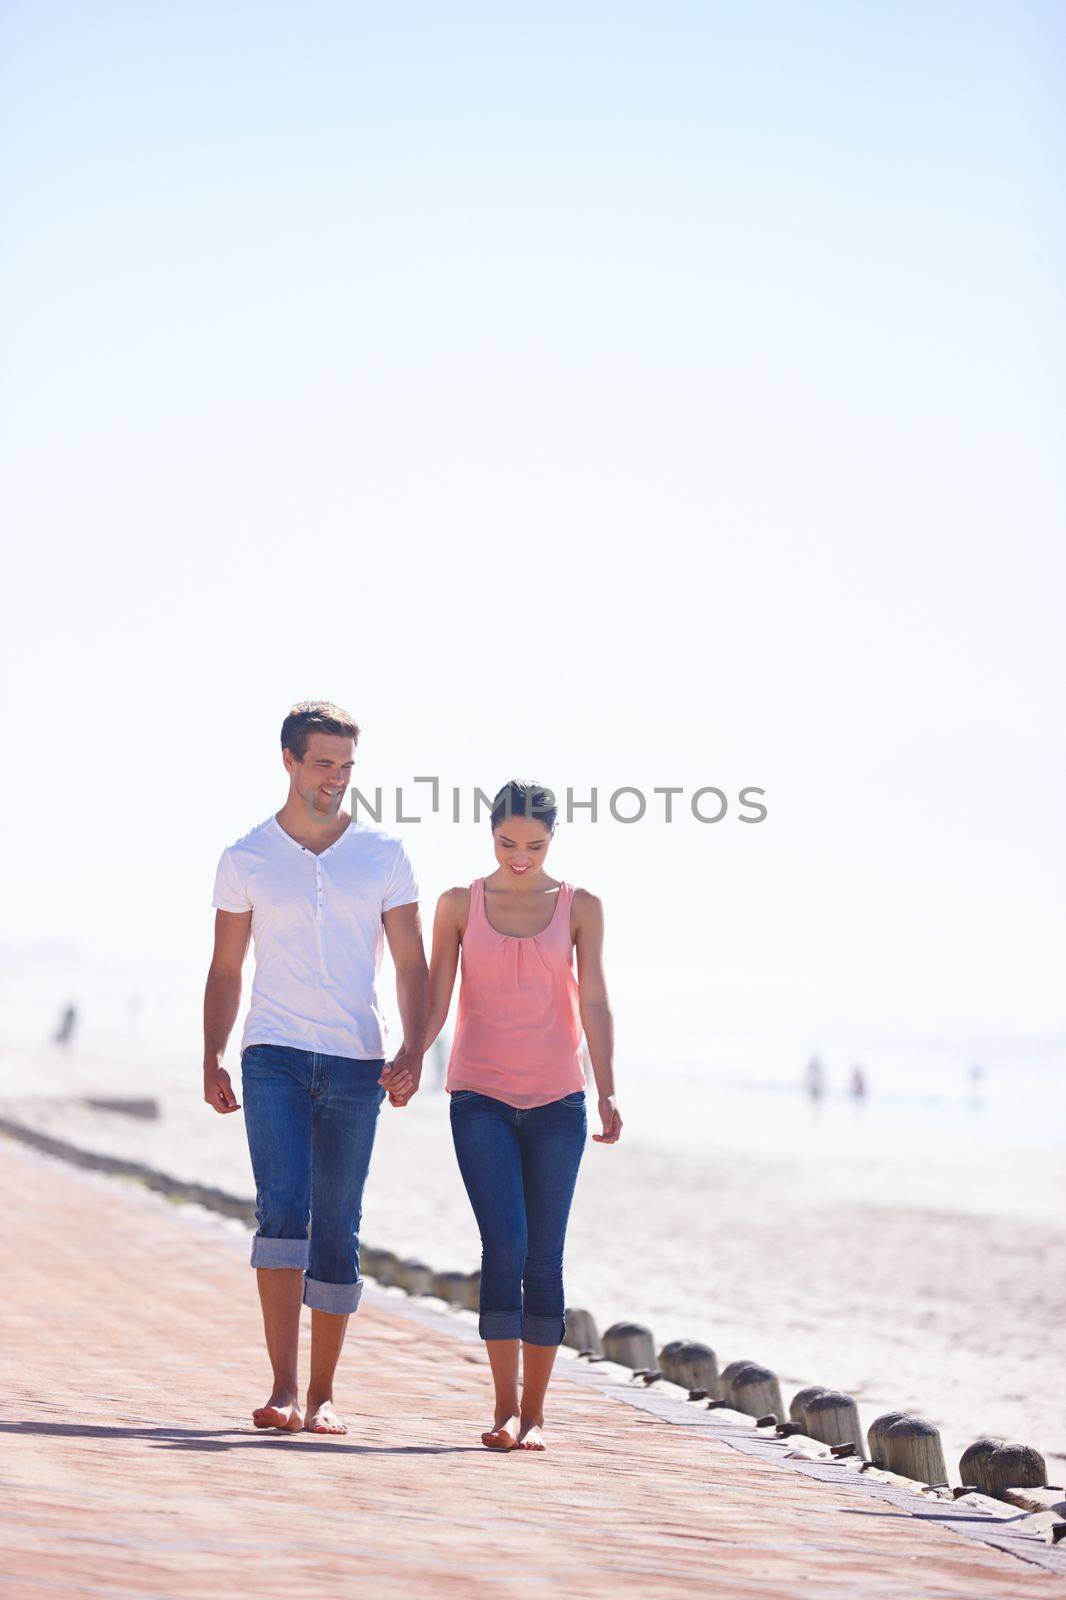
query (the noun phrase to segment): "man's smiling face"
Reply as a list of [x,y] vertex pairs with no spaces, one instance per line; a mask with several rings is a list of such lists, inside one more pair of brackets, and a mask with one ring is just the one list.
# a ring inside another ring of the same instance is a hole
[[354,740],[343,736],[314,731],[308,735],[306,751],[299,761],[291,750],[284,751],[284,760],[295,792],[309,809],[321,818],[337,814],[349,787],[354,761]]

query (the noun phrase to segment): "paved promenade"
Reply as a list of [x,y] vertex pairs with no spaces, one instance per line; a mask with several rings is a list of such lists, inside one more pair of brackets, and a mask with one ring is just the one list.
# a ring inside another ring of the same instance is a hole
[[369,1600],[422,1596],[690,1597],[699,1588],[721,1597],[868,1596],[1064,1600],[1066,1585],[1056,1575],[888,1505],[852,1481],[826,1483],[736,1450],[702,1430],[675,1426],[582,1377],[575,1362],[549,1397],[549,1453],[493,1455],[476,1443],[487,1416],[487,1371],[481,1345],[383,1294],[369,1294],[352,1325],[336,1398],[353,1431],[345,1439],[257,1434],[247,1416],[268,1390],[254,1282],[244,1241],[221,1221],[185,1212],[131,1186],[88,1174],[0,1138],[0,1200],[6,1244],[0,1324],[0,1600],[45,1600],[49,1597],[315,1597]]

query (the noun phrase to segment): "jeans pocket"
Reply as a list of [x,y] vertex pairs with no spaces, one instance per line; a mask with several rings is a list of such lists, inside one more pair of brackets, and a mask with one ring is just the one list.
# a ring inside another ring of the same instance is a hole
[[306,1061],[310,1062],[310,1053],[290,1047],[267,1043],[254,1043],[240,1050],[240,1061],[242,1066],[269,1066],[286,1068],[299,1067]]
[[584,1106],[586,1102],[586,1093],[583,1089],[564,1096],[560,1102],[561,1104],[575,1106]]

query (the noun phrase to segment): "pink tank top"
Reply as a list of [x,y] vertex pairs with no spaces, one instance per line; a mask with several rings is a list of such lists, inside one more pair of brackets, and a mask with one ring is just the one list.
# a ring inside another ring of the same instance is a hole
[[561,883],[551,922],[543,932],[530,936],[504,935],[489,924],[484,905],[484,878],[471,884],[469,913],[461,944],[461,977],[457,1021],[445,1084],[446,1090],[474,1090],[523,1110],[542,1105],[585,1087],[581,1047],[582,1035],[570,924],[573,884]]

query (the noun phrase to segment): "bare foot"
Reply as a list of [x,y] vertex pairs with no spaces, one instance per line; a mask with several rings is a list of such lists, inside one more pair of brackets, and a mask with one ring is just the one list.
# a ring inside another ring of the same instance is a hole
[[537,1451],[543,1451],[547,1448],[542,1430],[543,1424],[542,1419],[522,1418],[521,1424],[515,1448]]
[[508,1451],[515,1447],[519,1433],[520,1419],[517,1414],[510,1414],[503,1417],[497,1416],[491,1429],[481,1434],[482,1443],[489,1449]]
[[265,1406],[255,1409],[252,1414],[253,1425],[260,1429],[275,1428],[281,1431],[295,1432],[303,1428],[304,1415],[297,1402],[295,1396],[276,1391]]
[[325,1399],[314,1406],[309,1396],[307,1420],[305,1426],[306,1431],[322,1434],[339,1435],[347,1434],[348,1430],[346,1424],[336,1415],[331,1399]]

